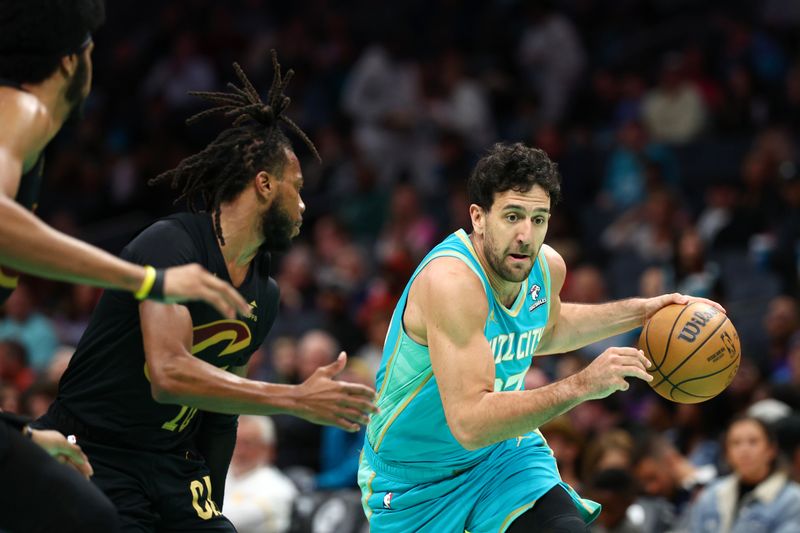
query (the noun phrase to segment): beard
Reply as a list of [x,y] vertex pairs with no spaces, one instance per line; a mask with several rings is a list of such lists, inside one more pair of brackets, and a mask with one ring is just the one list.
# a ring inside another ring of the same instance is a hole
[[265,211],[262,218],[261,229],[264,240],[262,247],[271,252],[285,252],[290,248],[296,224],[285,210],[275,203],[271,207]]
[[[491,235],[488,231],[484,238],[484,254],[491,268],[504,280],[510,282],[522,282],[529,276],[533,266],[534,258],[530,258],[530,265],[523,269],[513,269],[506,263],[506,252],[495,252],[494,242]],[[530,253],[522,251],[518,253]]]
[[67,87],[65,94],[66,99],[71,108],[69,119],[78,119],[83,117],[85,105],[88,94],[84,92],[89,79],[89,70],[88,63],[83,54],[80,54],[75,72]]

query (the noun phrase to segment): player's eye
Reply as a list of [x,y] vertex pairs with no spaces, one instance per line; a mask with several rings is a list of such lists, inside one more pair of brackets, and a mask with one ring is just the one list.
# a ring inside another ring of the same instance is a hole
[[537,225],[541,225],[545,223],[546,221],[545,217],[538,216],[540,217],[534,217],[534,223]]
[[513,223],[519,220],[518,214],[510,213],[506,215],[506,220],[512,223]]

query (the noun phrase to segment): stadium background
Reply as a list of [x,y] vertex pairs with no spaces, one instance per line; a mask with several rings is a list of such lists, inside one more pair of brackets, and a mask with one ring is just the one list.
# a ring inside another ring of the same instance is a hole
[[[337,352],[327,337],[307,332],[324,330],[351,356],[350,378],[372,381],[392,307],[418,260],[444,235],[468,224],[465,179],[484,148],[497,141],[521,141],[544,148],[561,167],[564,201],[554,210],[547,241],[563,254],[570,269],[562,299],[585,303],[677,291],[721,300],[742,337],[744,360],[736,380],[723,396],[695,407],[664,403],[644,386],[581,406],[553,424],[550,433],[564,476],[585,487],[593,474],[590,441],[618,427],[638,441],[653,432],[666,436],[690,462],[724,467],[718,437],[732,417],[765,398],[775,398],[796,412],[800,409],[800,312],[798,308],[800,260],[800,183],[797,130],[800,125],[800,6],[789,0],[746,2],[659,0],[569,0],[548,2],[427,0],[387,3],[360,1],[277,2],[258,0],[139,1],[108,3],[108,22],[95,37],[94,87],[83,118],[67,126],[48,149],[44,188],[37,213],[56,228],[116,252],[146,223],[173,210],[174,191],[145,183],[212,139],[215,123],[186,127],[182,121],[200,107],[187,90],[213,90],[234,79],[231,63],[239,60],[257,87],[265,89],[271,75],[269,48],[276,48],[282,65],[297,72],[287,91],[293,101],[290,114],[318,145],[324,163],[315,163],[301,143],[294,142],[304,167],[306,213],[303,231],[290,252],[272,262],[283,295],[280,316],[269,339],[253,359],[252,378],[294,383]],[[5,308],[0,332],[0,407],[37,416],[51,399],[59,370],[89,319],[99,291],[27,278]],[[361,443],[286,417],[277,417],[279,462],[306,490],[355,487],[355,454]],[[570,355],[538,359],[527,381],[532,387],[575,371],[608,345],[635,342],[635,333]],[[786,408],[773,404],[769,415],[784,415]]]

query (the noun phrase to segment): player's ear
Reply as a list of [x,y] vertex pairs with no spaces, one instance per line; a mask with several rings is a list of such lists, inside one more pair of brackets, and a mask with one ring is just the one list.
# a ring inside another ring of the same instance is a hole
[[271,197],[275,189],[275,179],[273,175],[265,171],[260,171],[255,177],[254,183],[256,190],[260,197],[266,200]]
[[482,207],[476,204],[470,204],[469,211],[471,220],[473,228],[473,232],[479,235],[483,235],[485,228],[486,214]]
[[61,57],[59,65],[59,69],[62,75],[67,79],[71,79],[78,67],[79,58],[77,54],[69,54]]

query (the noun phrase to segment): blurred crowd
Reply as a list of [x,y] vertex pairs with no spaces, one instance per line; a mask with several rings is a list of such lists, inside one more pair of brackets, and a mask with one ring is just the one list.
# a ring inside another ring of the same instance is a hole
[[[417,262],[445,235],[469,224],[465,179],[484,149],[498,141],[522,141],[542,148],[560,165],[564,201],[554,209],[547,240],[565,259],[569,269],[561,299],[587,303],[676,291],[720,300],[740,333],[744,357],[737,378],[721,396],[699,405],[679,405],[662,400],[642,384],[604,400],[583,404],[544,428],[565,480],[606,506],[597,531],[716,530],[702,508],[717,492],[702,489],[730,471],[747,478],[749,463],[767,458],[767,478],[786,470],[800,482],[800,144],[800,6],[791,0],[689,2],[685,0],[439,1],[371,2],[362,0],[283,2],[252,0],[136,1],[109,4],[107,25],[96,35],[94,88],[83,117],[66,128],[49,149],[39,214],[55,227],[116,252],[145,224],[173,210],[174,191],[145,182],[208,143],[220,124],[186,127],[182,121],[200,108],[187,90],[216,90],[233,78],[232,61],[238,61],[258,88],[271,80],[270,49],[276,48],[283,66],[297,71],[287,91],[293,100],[289,115],[314,139],[324,161],[318,165],[298,142],[305,179],[306,224],[291,250],[271,265],[281,290],[281,311],[270,337],[251,362],[251,378],[296,384],[345,349],[350,357],[347,379],[373,384],[391,312]],[[57,383],[100,295],[97,290],[27,278],[6,304],[0,322],[0,408],[40,416],[57,392]],[[356,460],[363,438],[279,416],[244,424],[237,457],[274,469],[266,478],[278,513],[290,513],[296,495],[355,487]],[[526,384],[533,388],[574,372],[610,345],[636,345],[638,331],[569,354],[536,359]],[[741,433],[765,446],[760,453],[736,455]],[[762,476],[745,496],[760,501]],[[291,520],[284,516],[266,531],[284,531]],[[292,478],[288,485],[274,481],[273,474]],[[233,480],[248,468],[232,468]]]

